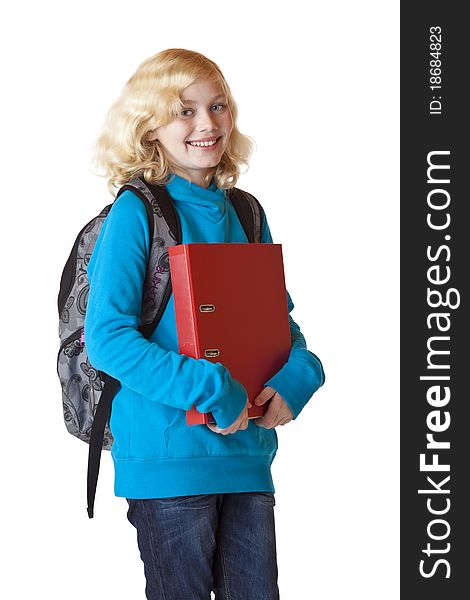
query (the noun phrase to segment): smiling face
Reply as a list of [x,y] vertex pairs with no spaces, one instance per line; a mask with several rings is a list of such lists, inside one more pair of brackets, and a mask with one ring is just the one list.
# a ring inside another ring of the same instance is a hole
[[148,135],[148,141],[158,140],[163,147],[175,173],[205,188],[204,177],[218,165],[228,143],[233,126],[233,121],[226,95],[218,83],[204,80],[198,80],[183,90],[181,97],[184,104],[177,117],[167,125],[159,127]]

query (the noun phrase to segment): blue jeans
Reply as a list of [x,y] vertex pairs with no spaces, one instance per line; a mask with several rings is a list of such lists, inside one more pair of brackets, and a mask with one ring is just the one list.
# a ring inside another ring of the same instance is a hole
[[155,499],[129,499],[128,520],[137,528],[137,538],[146,577],[146,596],[148,600],[209,600],[211,591],[215,592],[216,600],[279,600],[274,516],[275,494],[268,492],[245,493],[214,494]]

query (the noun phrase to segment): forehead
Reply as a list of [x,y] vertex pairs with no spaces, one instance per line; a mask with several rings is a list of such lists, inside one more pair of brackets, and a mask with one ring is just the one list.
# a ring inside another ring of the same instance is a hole
[[182,100],[195,103],[216,100],[227,96],[226,95],[222,87],[218,82],[207,80],[196,80],[195,82],[184,89],[181,94]]

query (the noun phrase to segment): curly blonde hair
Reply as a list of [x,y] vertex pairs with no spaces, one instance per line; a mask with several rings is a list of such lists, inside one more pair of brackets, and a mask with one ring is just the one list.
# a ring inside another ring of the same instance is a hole
[[238,111],[229,87],[219,67],[212,61],[198,52],[182,49],[166,49],[146,59],[126,83],[119,97],[112,105],[105,118],[101,133],[93,147],[92,161],[101,173],[94,169],[94,174],[108,178],[108,190],[115,197],[119,188],[133,177],[144,175],[145,180],[153,184],[164,184],[169,178],[172,166],[161,145],[147,139],[148,133],[171,122],[182,107],[181,92],[198,78],[217,82],[226,94],[233,119],[233,128],[225,151],[218,165],[208,172],[205,182],[209,184],[213,176],[217,188],[228,189],[234,187],[241,173],[242,164],[247,166],[253,147],[253,140],[239,131],[236,123]]

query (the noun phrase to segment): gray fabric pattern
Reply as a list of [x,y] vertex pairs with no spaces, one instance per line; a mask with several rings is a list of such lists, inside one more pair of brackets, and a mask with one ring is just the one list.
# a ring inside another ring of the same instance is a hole
[[[83,332],[89,289],[88,273],[86,269],[103,224],[113,205],[108,205],[84,227],[77,237],[72,254],[72,263],[68,265],[70,280],[63,285],[70,285],[62,311],[59,316],[59,326],[60,348],[57,361],[57,370],[62,388],[63,410],[66,427],[71,434],[89,443],[94,415],[101,396],[105,380],[105,374],[93,368],[89,361],[85,345]],[[150,252],[146,278],[143,290],[141,325],[153,322],[160,305],[170,276],[168,246],[175,245],[176,241],[171,232],[153,195],[142,180],[136,178],[127,183],[142,192],[151,204],[154,216],[153,242]],[[108,422],[103,443],[103,449],[111,449],[113,439]]]
[[[100,231],[112,205],[108,205],[82,229],[75,242],[71,270],[71,288],[64,306],[59,317],[59,326],[60,348],[57,361],[57,369],[62,389],[63,412],[67,430],[74,436],[87,442],[89,441],[95,411],[104,383],[102,374],[90,365],[82,337],[89,289],[88,275],[86,269]],[[110,450],[113,438],[108,425],[105,431],[103,447]]]
[[64,343],[67,338],[78,330],[83,324],[86,309],[89,287],[88,277],[86,269],[101,228],[110,210],[112,205],[107,205],[100,214],[89,222],[81,231],[76,241],[76,257],[75,268],[72,279],[72,283],[66,303],[60,315],[59,324],[59,335],[61,343]]
[[[100,398],[104,383],[101,372],[96,370],[90,365],[84,344],[81,343],[80,338],[75,335],[61,347],[58,359],[58,372],[62,388],[63,409],[65,423],[69,433],[89,443],[95,410]],[[111,449],[113,438],[108,425],[105,430],[103,449]],[[78,331],[79,337],[82,331]]]

